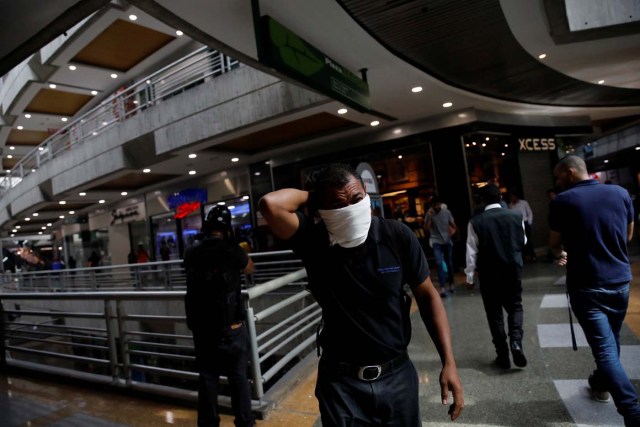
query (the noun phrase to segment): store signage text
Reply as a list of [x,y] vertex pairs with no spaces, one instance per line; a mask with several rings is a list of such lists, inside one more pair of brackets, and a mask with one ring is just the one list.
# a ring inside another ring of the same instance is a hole
[[520,138],[518,139],[520,146],[520,151],[550,151],[556,149],[555,138]]
[[141,213],[140,205],[136,204],[131,206],[115,209],[111,212],[112,219],[110,225],[125,223],[138,220],[142,220],[145,218]]

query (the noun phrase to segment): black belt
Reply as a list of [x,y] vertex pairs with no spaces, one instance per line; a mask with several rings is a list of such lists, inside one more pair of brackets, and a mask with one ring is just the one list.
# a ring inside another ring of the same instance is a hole
[[349,363],[336,361],[331,360],[325,357],[322,358],[323,362],[327,364],[331,368],[335,369],[337,373],[350,376],[353,376],[363,381],[373,381],[403,365],[409,360],[409,354],[405,353],[387,362],[381,364],[360,366]]

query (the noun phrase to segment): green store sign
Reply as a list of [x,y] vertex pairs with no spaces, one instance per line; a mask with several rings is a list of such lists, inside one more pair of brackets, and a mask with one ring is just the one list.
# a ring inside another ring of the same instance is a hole
[[261,33],[257,42],[260,61],[272,67],[278,71],[304,84],[361,112],[366,112],[371,109],[368,84],[353,73],[327,56],[269,16],[262,16],[261,21]]

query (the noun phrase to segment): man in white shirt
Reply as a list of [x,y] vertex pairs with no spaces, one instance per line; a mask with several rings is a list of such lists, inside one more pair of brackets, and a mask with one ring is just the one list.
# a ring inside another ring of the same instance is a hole
[[[474,288],[474,275],[477,270],[480,284],[480,291],[497,355],[495,363],[502,369],[509,369],[511,365],[509,354],[510,349],[515,366],[525,367],[527,362],[522,345],[523,330],[522,285],[521,280],[523,264],[522,249],[526,241],[522,216],[518,212],[502,208],[500,204],[500,191],[495,185],[488,185],[483,188],[482,197],[486,205],[484,211],[471,218],[468,227],[466,266],[465,272],[468,289]],[[507,344],[504,326],[503,307],[507,312],[508,332],[511,345]]]

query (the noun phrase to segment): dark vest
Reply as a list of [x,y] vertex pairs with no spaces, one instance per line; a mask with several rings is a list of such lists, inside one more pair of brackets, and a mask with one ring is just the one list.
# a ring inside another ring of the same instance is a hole
[[496,208],[484,211],[470,220],[473,227],[478,237],[478,247],[477,268],[480,273],[485,269],[492,270],[497,267],[511,265],[523,266],[522,250],[524,242],[524,232],[522,224],[523,218],[521,213],[502,208]]

